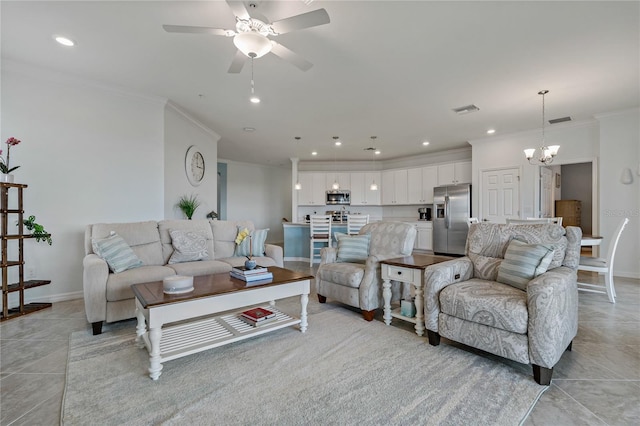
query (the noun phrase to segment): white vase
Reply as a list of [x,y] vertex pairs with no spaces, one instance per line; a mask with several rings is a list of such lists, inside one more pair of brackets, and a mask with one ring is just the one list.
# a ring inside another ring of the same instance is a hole
[[14,181],[14,175],[12,174],[7,174],[1,173],[0,176],[0,182],[9,183],[13,183]]

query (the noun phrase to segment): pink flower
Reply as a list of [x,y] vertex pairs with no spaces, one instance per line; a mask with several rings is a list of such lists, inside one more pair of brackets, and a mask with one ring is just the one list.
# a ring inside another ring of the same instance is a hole
[[[2,157],[0,157],[0,173],[8,174],[20,167],[21,166],[9,167],[10,161],[10,150],[11,146],[14,146],[20,143],[21,141],[11,136],[6,142],[7,146],[7,155],[6,160]],[[0,150],[0,155],[2,154],[2,150]]]
[[6,141],[7,145],[14,146],[20,143],[21,141],[13,137],[11,137]]

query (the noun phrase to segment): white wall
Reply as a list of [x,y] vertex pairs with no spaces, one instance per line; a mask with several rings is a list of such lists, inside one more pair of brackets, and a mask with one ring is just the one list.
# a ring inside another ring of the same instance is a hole
[[25,191],[24,204],[26,215],[35,214],[37,219],[53,236],[53,246],[29,240],[25,242],[25,258],[27,266],[36,268],[36,279],[52,279],[52,284],[30,290],[26,294],[27,301],[54,294],[60,299],[71,294],[81,297],[82,287],[83,234],[85,225],[92,223],[161,219],[163,215],[164,152],[163,147],[163,100],[131,95],[52,73],[32,69],[4,61],[2,65],[1,133],[2,149],[6,149],[5,140],[12,136],[23,141],[11,150],[11,165],[22,165],[15,173],[16,182],[30,185]]
[[227,163],[227,220],[252,220],[258,229],[269,228],[267,241],[273,243],[279,243],[284,241],[284,235],[282,223],[282,218],[291,218],[291,170],[274,167],[232,161],[220,159],[219,161]]
[[[609,114],[587,122],[559,124],[549,127],[545,131],[548,145],[559,144],[561,148],[553,164],[569,164],[594,161],[599,166],[597,176],[599,184],[597,197],[593,198],[593,212],[598,218],[593,232],[604,236],[603,247],[607,247],[608,241],[622,215],[628,215],[631,220],[627,236],[623,236],[619,246],[614,269],[616,275],[640,278],[639,238],[640,202],[639,176],[634,176],[635,180],[632,185],[620,185],[620,176],[623,166],[636,170],[640,162],[639,143],[639,114],[636,110]],[[472,141],[473,211],[479,212],[480,177],[482,170],[510,167],[518,167],[522,170],[520,185],[521,217],[534,216],[538,197],[538,167],[529,164],[524,156],[523,149],[531,147],[540,148],[541,133],[539,129],[515,134],[490,137]]]
[[[201,204],[194,214],[193,219],[203,219],[212,210],[217,211],[217,143],[220,138],[217,134],[198,122],[170,102],[165,107],[164,134],[164,169],[165,173],[164,182],[164,218],[184,219],[185,217],[181,210],[175,206],[179,198],[184,195],[196,195]],[[185,157],[187,149],[195,144],[203,155],[205,162],[205,175],[200,185],[194,187],[188,181],[185,170]]]

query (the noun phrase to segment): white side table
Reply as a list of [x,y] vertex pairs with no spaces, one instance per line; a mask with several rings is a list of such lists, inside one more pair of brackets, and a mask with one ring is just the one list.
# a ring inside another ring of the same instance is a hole
[[[383,316],[386,325],[390,325],[392,318],[396,318],[416,324],[415,329],[418,336],[423,336],[425,331],[423,301],[424,287],[424,271],[428,266],[453,259],[451,257],[430,255],[421,255],[415,254],[415,255],[385,260],[381,262],[381,273],[383,281],[384,314]],[[415,290],[415,294],[416,316],[412,318],[404,316],[400,312],[400,308],[391,310],[391,281],[395,281],[408,283],[414,286]]]

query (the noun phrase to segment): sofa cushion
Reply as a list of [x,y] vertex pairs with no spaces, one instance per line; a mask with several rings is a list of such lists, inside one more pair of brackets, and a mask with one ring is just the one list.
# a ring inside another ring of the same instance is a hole
[[204,236],[206,240],[206,244],[207,256],[202,258],[206,260],[214,260],[214,249],[213,234],[208,220],[163,220],[158,223],[158,229],[159,235],[162,245],[162,253],[165,264],[168,263],[175,250],[170,231],[175,231],[196,232]]
[[237,230],[238,226],[246,227],[249,231],[253,231],[255,229],[253,223],[250,221],[227,221],[211,220],[209,223],[212,230],[214,241],[214,259],[220,259],[234,257],[235,250],[236,246],[235,241],[238,232]]
[[131,289],[131,284],[145,283],[149,282],[160,281],[166,277],[175,275],[175,271],[167,266],[144,266],[128,270],[118,274],[109,274],[106,286],[106,300],[110,302],[129,299],[133,299],[134,295]]
[[210,274],[225,273],[231,271],[231,266],[227,263],[217,260],[202,260],[200,261],[177,263],[169,265],[167,266],[174,270],[177,275],[192,276],[198,276]]
[[110,270],[115,273],[119,273],[129,269],[137,268],[143,265],[142,261],[138,258],[128,244],[124,241],[125,240],[113,231],[109,237],[102,239],[93,238],[92,243],[94,252],[107,262]]
[[353,288],[359,288],[360,285],[364,276],[365,268],[365,264],[351,263],[332,263],[328,264],[324,264],[318,269],[317,278],[321,280]]
[[91,225],[91,238],[97,238],[99,239],[108,237],[112,231],[118,234],[124,239],[144,265],[163,265],[167,262],[163,257],[162,248],[158,228],[158,223],[154,221],[148,221],[144,222],[122,223],[102,223]]
[[337,262],[342,262],[365,263],[368,257],[371,234],[366,234],[350,236],[346,234],[336,232],[335,236],[338,242],[337,253]]
[[168,262],[170,264],[185,262],[200,261],[198,260],[208,259],[207,242],[206,237],[199,232],[193,231],[171,230],[170,233],[174,250]]
[[535,277],[545,272],[552,260],[553,254],[553,249],[550,245],[538,244],[527,244],[518,240],[512,240],[509,244],[504,259],[501,263],[498,269],[497,281],[506,284],[511,285],[518,289],[526,291],[526,287],[529,281]]
[[520,334],[526,334],[528,322],[527,293],[506,284],[474,278],[470,280],[452,284],[444,288],[440,293],[439,298],[441,312],[445,313],[454,317]]

